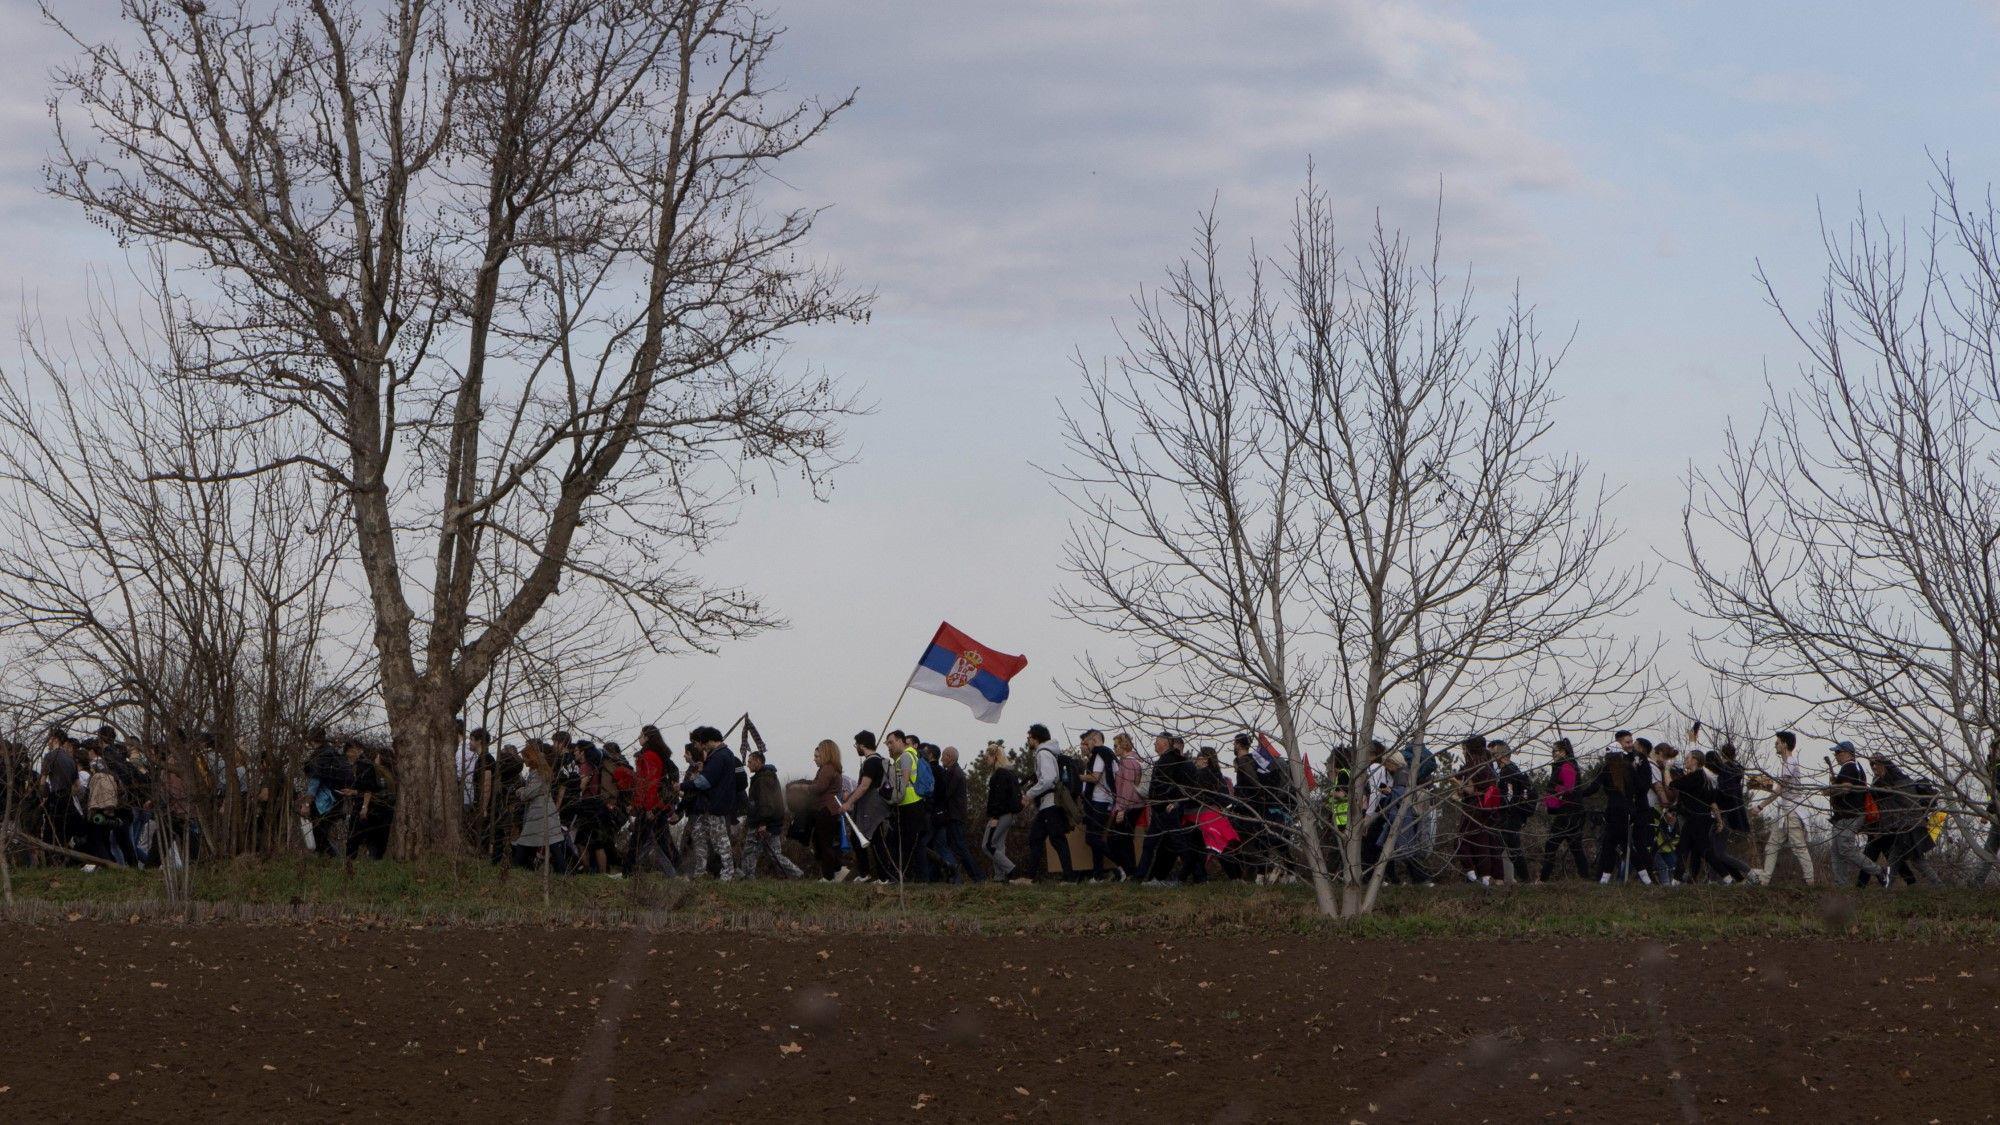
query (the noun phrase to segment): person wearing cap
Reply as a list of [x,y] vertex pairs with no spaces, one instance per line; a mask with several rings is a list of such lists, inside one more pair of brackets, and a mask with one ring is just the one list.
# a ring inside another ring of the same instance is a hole
[[1836,888],[1852,880],[1856,886],[1868,886],[1872,882],[1886,880],[1888,872],[1865,854],[1859,837],[1865,826],[1869,793],[1868,776],[1859,762],[1856,748],[1850,740],[1833,744],[1829,792],[1831,839],[1831,882]]

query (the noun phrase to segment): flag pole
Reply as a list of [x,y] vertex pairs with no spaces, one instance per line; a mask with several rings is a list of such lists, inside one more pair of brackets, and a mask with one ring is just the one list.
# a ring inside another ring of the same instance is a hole
[[890,729],[894,716],[900,708],[914,679],[914,669],[899,694],[888,715],[877,732],[879,738],[885,738]]
[[[894,718],[914,681],[915,671],[921,668],[924,654],[929,651],[930,644],[927,644],[924,652],[920,653],[919,660],[913,668],[889,713],[877,732],[878,739],[886,737]],[[935,643],[937,633],[934,632],[932,643]],[[944,628],[941,622],[940,631]]]

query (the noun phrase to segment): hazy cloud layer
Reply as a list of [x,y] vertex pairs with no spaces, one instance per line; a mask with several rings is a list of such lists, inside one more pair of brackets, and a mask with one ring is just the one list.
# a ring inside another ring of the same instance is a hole
[[1522,195],[1571,185],[1577,173],[1556,145],[1535,133],[1518,70],[1461,19],[1401,5],[1361,2],[1160,3],[1155,0],[1031,0],[1021,3],[966,5],[913,2],[784,5],[800,91],[834,91],[856,83],[862,100],[793,179],[812,197],[835,200],[822,245],[857,276],[879,280],[886,310],[1003,320],[1100,318],[1163,265],[1163,247],[1183,245],[1196,212],[1217,198],[1231,230],[1272,238],[1282,231],[1309,157],[1357,224],[1379,205],[1393,221],[1424,221],[1443,187],[1457,252],[1517,257],[1537,238],[1521,207]]

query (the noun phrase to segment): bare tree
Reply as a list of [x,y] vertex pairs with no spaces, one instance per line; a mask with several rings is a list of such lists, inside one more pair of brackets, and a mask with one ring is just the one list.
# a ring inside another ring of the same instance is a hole
[[256,788],[277,787],[309,727],[357,719],[374,695],[372,679],[356,656],[358,618],[340,598],[335,576],[351,541],[335,490],[297,470],[229,480],[225,469],[243,456],[276,458],[311,438],[299,425],[242,414],[228,397],[201,383],[161,377],[159,369],[188,364],[187,339],[170,332],[172,317],[116,320],[99,307],[59,351],[43,331],[24,332],[28,365],[0,376],[0,507],[13,531],[0,539],[0,634],[11,646],[17,673],[6,687],[46,723],[88,714],[108,716],[158,758],[154,777],[173,786],[171,804],[221,854],[274,847],[288,819],[256,815]]
[[[1059,477],[1081,518],[1073,522],[1066,563],[1076,585],[1057,594],[1062,610],[1132,648],[1127,657],[1085,661],[1073,700],[1132,719],[1241,728],[1269,720],[1290,752],[1293,790],[1301,807],[1307,798],[1302,748],[1316,687],[1316,667],[1306,635],[1315,615],[1305,599],[1304,563],[1312,551],[1315,519],[1300,479],[1305,454],[1268,411],[1266,399],[1288,364],[1278,313],[1254,260],[1246,297],[1228,292],[1212,214],[1202,224],[1195,257],[1170,270],[1165,291],[1138,298],[1136,327],[1114,365],[1079,364],[1084,388],[1078,408],[1064,410],[1071,458]],[[1315,815],[1299,815],[1300,855],[1323,912],[1337,911]]]
[[1721,465],[1692,473],[1683,527],[1695,592],[1688,604],[1714,625],[1701,657],[1720,676],[1800,708],[1824,725],[1921,764],[1963,813],[1979,815],[1994,798],[1982,761],[1987,740],[2000,725],[2000,383],[2000,215],[1990,195],[1976,201],[1961,194],[1948,163],[1938,164],[1931,220],[1915,239],[1864,210],[1842,230],[1821,224],[1829,264],[1823,293],[1809,313],[1794,312],[1765,276],[1765,293],[1805,354],[1796,387],[1776,388],[1754,431],[1731,430]]
[[[306,463],[345,490],[385,708],[402,753],[395,848],[401,856],[449,845],[461,814],[453,780],[454,716],[565,583],[593,583],[621,597],[659,647],[706,648],[777,622],[754,595],[695,579],[681,565],[724,526],[755,473],[794,471],[814,490],[838,458],[839,422],[851,405],[826,378],[784,376],[777,365],[788,329],[862,315],[867,299],[799,255],[816,212],[759,208],[771,166],[818,135],[844,105],[788,100],[767,74],[779,33],[742,0],[396,0],[392,3],[122,0],[131,43],[76,41],[83,58],[60,74],[55,102],[59,141],[49,186],[128,239],[179,249],[207,299],[190,324],[208,351],[198,377],[312,424],[322,439],[273,459],[230,466],[221,477]],[[475,612],[484,547],[497,539],[520,543],[529,561],[491,614]]]
[[[1311,181],[1300,198],[1287,255],[1275,268],[1253,258],[1241,298],[1223,280],[1212,219],[1204,225],[1195,260],[1173,271],[1164,298],[1141,299],[1138,332],[1114,370],[1084,370],[1086,407],[1069,421],[1071,498],[1079,511],[1069,563],[1081,586],[1060,596],[1066,611],[1137,647],[1129,661],[1088,663],[1077,693],[1082,702],[1151,717],[1187,717],[1249,725],[1270,717],[1292,750],[1297,816],[1288,820],[1326,913],[1355,914],[1373,907],[1361,857],[1364,820],[1352,816],[1342,842],[1346,891],[1335,901],[1320,850],[1320,811],[1307,800],[1301,758],[1306,739],[1353,747],[1418,740],[1437,728],[1508,729],[1520,738],[1583,723],[1629,700],[1641,676],[1637,648],[1615,644],[1601,626],[1624,610],[1645,580],[1642,571],[1601,569],[1612,536],[1577,460],[1546,453],[1556,357],[1539,353],[1531,316],[1516,304],[1484,347],[1475,341],[1469,287],[1455,290],[1436,262],[1413,267],[1404,239],[1378,228],[1368,256],[1351,267],[1337,243],[1326,197]],[[1363,770],[1354,762],[1349,806],[1361,810]]]
[[[1643,569],[1604,566],[1615,537],[1579,458],[1551,451],[1553,377],[1562,353],[1542,350],[1533,315],[1516,296],[1490,333],[1477,328],[1470,281],[1440,267],[1441,227],[1434,230],[1428,260],[1412,261],[1408,239],[1377,224],[1365,252],[1352,262],[1341,253],[1326,195],[1309,185],[1299,204],[1287,274],[1297,318],[1286,379],[1274,384],[1273,411],[1304,460],[1297,481],[1320,517],[1307,579],[1327,623],[1331,734],[1356,749],[1420,741],[1438,730],[1504,734],[1514,741],[1588,728],[1622,712],[1637,696],[1645,664],[1638,646],[1617,641],[1605,627],[1625,611],[1648,579]],[[1371,906],[1380,872],[1362,900],[1364,819],[1355,815],[1344,838],[1350,912]],[[1364,762],[1350,770],[1350,807],[1363,807]],[[1419,759],[1411,754],[1408,783],[1414,790]]]

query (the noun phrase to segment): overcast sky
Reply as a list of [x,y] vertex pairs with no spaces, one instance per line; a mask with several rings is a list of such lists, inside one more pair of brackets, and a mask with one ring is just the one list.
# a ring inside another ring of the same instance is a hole
[[[939,620],[1029,659],[999,731],[1014,740],[1027,722],[1088,723],[1058,708],[1055,687],[1095,637],[1052,611],[1067,513],[1035,466],[1060,458],[1056,404],[1076,386],[1072,355],[1105,356],[1132,293],[1186,248],[1198,212],[1214,201],[1235,245],[1277,243],[1310,159],[1352,231],[1378,209],[1392,224],[1425,224],[1442,189],[1448,258],[1472,263],[1493,301],[1517,279],[1549,329],[1577,334],[1558,383],[1565,400],[1556,437],[1621,490],[1613,509],[1632,557],[1676,553],[1684,466],[1716,458],[1725,419],[1755,412],[1766,374],[1786,380],[1798,360],[1752,278],[1759,260],[1800,301],[1814,298],[1821,258],[1817,209],[1843,218],[1857,202],[1919,221],[1928,206],[1929,153],[1949,153],[1966,181],[2000,179],[2000,5],[1817,3],[1451,5],[1287,0],[1018,0],[977,5],[920,0],[772,0],[789,32],[779,64],[795,93],[859,93],[856,107],[786,172],[781,200],[829,204],[816,249],[880,296],[872,322],[797,338],[794,355],[839,374],[879,408],[851,430],[859,458],[825,503],[764,491],[708,563],[709,575],[760,590],[794,625],[710,657],[653,663],[607,714],[602,735],[619,738],[685,687],[681,720],[725,723],[750,709],[791,773],[805,768],[812,742],[878,725]],[[71,209],[39,195],[48,67],[66,52],[26,0],[0,0],[0,285],[53,318],[75,309],[88,268],[122,269],[118,248]],[[994,732],[952,702],[913,695],[897,720],[937,741],[975,747]],[[1670,667],[1681,667],[1689,621],[1672,607],[1668,573],[1631,628],[1668,639]],[[57,0],[86,19],[114,0]]]

